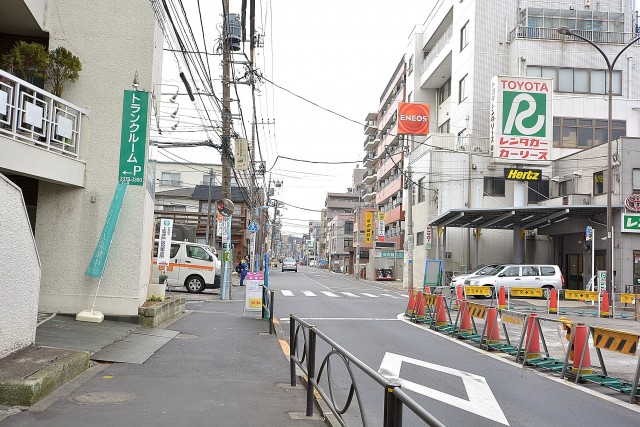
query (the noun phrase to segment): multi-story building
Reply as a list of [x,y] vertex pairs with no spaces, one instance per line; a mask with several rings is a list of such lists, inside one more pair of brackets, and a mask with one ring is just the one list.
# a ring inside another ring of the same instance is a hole
[[[74,314],[91,307],[99,279],[85,274],[98,243],[119,179],[124,90],[152,91],[161,78],[163,37],[150,3],[119,0],[106,3],[90,3],[78,0],[53,1],[49,0],[17,1],[12,3],[10,14],[4,7],[0,19],[0,56],[6,54],[18,41],[37,42],[49,50],[64,46],[81,60],[82,68],[78,80],[66,83],[61,96],[53,96],[51,88],[36,79],[31,83],[17,77],[16,71],[5,67],[0,72],[0,172],[21,188],[29,213],[42,268],[38,307],[41,311]],[[94,308],[106,315],[137,316],[138,309],[146,300],[151,265],[154,192],[153,174],[148,162],[148,127],[146,137],[138,143],[143,147],[134,160],[137,185],[128,185]],[[130,91],[130,108],[152,111],[149,105],[139,106]],[[6,263],[20,265],[19,259],[5,259]]]
[[350,259],[350,253],[353,249],[354,221],[354,214],[337,214],[326,224],[327,232],[329,267],[332,271],[345,273],[349,273],[351,268]]
[[[430,9],[423,25],[415,30],[406,55],[407,101],[431,104],[430,136],[410,138],[411,189],[414,201],[413,211],[414,270],[413,283],[420,283],[425,259],[443,259],[448,273],[482,263],[535,261],[559,264],[571,288],[581,287],[585,281],[583,271],[591,271],[589,255],[574,242],[583,241],[585,227],[590,224],[602,237],[606,197],[599,193],[601,181],[575,186],[575,179],[603,180],[601,155],[605,160],[608,117],[606,89],[607,66],[603,57],[589,44],[557,30],[564,25],[598,45],[612,60],[637,33],[635,2],[631,0],[602,1],[597,3],[569,0],[553,1],[479,0],[475,2],[439,0]],[[491,86],[494,76],[549,78],[553,130],[547,157],[538,159],[506,155],[499,151],[501,140],[491,141],[496,86]],[[639,135],[640,122],[638,115],[640,80],[634,77],[640,52],[637,43],[624,52],[615,65],[613,73],[613,138]],[[635,190],[614,186],[614,241],[638,246],[631,234],[620,233],[620,205],[625,195],[619,192]],[[541,180],[525,184],[505,179],[504,170],[512,167],[541,169]],[[623,273],[614,276],[618,288],[635,280],[631,268],[616,264]],[[630,247],[627,252],[615,249],[616,258],[632,257],[635,252]],[[636,162],[635,155],[624,159],[617,155],[617,162]],[[604,269],[604,260],[596,257],[596,269]],[[587,149],[598,158],[576,154]],[[567,219],[563,226],[548,226]]]
[[[197,200],[190,197],[196,185],[207,185],[217,186],[221,185],[221,172],[222,168],[220,164],[190,163],[166,162],[157,161],[155,175],[156,183],[156,193],[155,210],[187,212],[198,212],[199,208]],[[232,186],[237,185],[232,179]]]

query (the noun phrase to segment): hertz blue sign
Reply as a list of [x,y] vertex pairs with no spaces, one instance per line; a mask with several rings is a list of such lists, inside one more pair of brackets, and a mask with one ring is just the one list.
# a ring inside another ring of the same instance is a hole
[[542,174],[542,170],[538,169],[528,169],[508,168],[504,168],[504,176],[505,180],[528,181],[541,181]]

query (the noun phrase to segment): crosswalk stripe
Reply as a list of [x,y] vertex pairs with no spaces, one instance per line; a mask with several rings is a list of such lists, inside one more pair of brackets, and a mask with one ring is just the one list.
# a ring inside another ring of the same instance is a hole
[[401,294],[401,297],[408,298],[409,298],[409,296],[405,294]]
[[317,295],[311,291],[302,291],[305,296],[314,297]]
[[281,290],[281,293],[285,296],[294,296],[293,292],[289,290]]
[[394,299],[399,299],[399,297],[392,295],[384,293],[382,294],[381,295],[390,297]]
[[334,297],[338,298],[339,296],[331,292],[327,291],[320,291],[324,294],[330,297]]
[[377,297],[379,296],[368,293],[363,293],[363,295],[364,295],[371,298],[379,298]]
[[360,298],[360,296],[352,293],[350,292],[340,292],[344,295],[351,297]]

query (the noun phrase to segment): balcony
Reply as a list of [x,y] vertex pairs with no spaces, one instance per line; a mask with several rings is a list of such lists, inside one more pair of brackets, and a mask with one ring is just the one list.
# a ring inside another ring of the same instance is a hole
[[387,199],[393,195],[397,194],[398,192],[402,192],[402,180],[400,174],[393,176],[388,179],[386,185],[382,184],[376,196],[376,204],[380,205],[384,203]]
[[372,187],[368,187],[363,193],[362,200],[366,202],[369,202],[374,201],[377,194],[377,191]]
[[391,209],[386,211],[385,214],[385,223],[387,224],[391,224],[395,222],[404,220],[404,211],[402,210],[402,206],[399,202],[396,206]]
[[376,148],[380,142],[380,138],[377,132],[373,135],[371,135],[367,134],[367,135],[364,142],[364,151],[369,152],[373,152]]
[[0,169],[70,185],[84,186],[85,164],[79,160],[81,144],[82,122],[86,115],[85,110],[51,94],[0,69]]
[[[580,39],[570,35],[561,35],[556,28],[534,27],[519,25],[509,33],[508,42],[510,43],[517,39],[550,40],[558,40],[584,42]],[[627,43],[638,34],[633,33],[615,32],[587,30],[580,30],[572,29],[573,32],[595,43],[603,43],[622,44]],[[635,42],[637,46],[640,42]]]
[[370,152],[365,155],[363,159],[363,163],[364,167],[370,168],[374,166],[376,163],[377,159],[374,153]]
[[399,151],[390,157],[386,157],[381,165],[378,169],[377,174],[379,180],[383,180],[390,174],[393,169],[397,167],[397,168],[402,169],[403,157],[403,152]]
[[452,25],[449,25],[444,32],[441,37],[437,40],[435,44],[428,53],[424,59],[421,65],[421,74],[424,74],[425,72],[434,61],[439,54],[447,47],[452,37]]
[[375,171],[366,171],[363,177],[363,184],[368,185],[375,183],[377,179],[377,175]]

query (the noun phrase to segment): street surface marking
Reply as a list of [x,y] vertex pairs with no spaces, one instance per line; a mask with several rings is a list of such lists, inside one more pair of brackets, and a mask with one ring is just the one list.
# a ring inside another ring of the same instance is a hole
[[[378,372],[387,379],[395,379],[399,380],[401,387],[415,392],[493,421],[509,426],[508,422],[484,377],[463,371],[392,353],[387,352],[382,361]],[[466,390],[468,400],[464,399],[400,378],[400,371],[403,362],[408,363],[447,374],[460,377]]]
[[381,294],[381,295],[390,297],[394,299],[399,299],[399,297],[384,293]]
[[311,291],[302,291],[305,296],[313,297],[317,296],[316,294]]
[[325,291],[320,291],[324,294],[330,297],[334,297],[338,298],[339,296],[331,292]]
[[328,290],[330,290],[332,289],[326,286],[320,282],[310,277],[303,273],[302,274],[303,276],[308,278],[310,280],[318,284],[324,288]]
[[409,298],[409,296],[405,294],[400,294],[400,296],[405,298]]
[[[307,321],[319,320],[323,320],[346,321],[346,320],[353,321],[399,321],[399,318],[338,318],[328,317],[324,318],[320,317],[306,317],[300,319]],[[290,318],[285,318],[281,319],[282,323],[290,322]]]
[[379,298],[377,297],[379,296],[368,293],[363,293],[363,295],[364,295],[371,298]]
[[351,297],[360,298],[360,296],[358,295],[356,295],[350,292],[340,292],[341,294]]
[[289,290],[281,290],[281,293],[285,296],[294,296],[293,292]]

